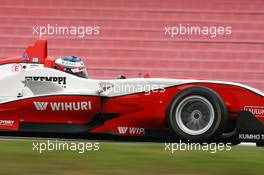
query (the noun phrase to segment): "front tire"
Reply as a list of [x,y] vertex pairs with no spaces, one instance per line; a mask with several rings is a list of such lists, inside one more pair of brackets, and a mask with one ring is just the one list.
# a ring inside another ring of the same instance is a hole
[[172,131],[182,139],[197,142],[217,140],[224,131],[226,127],[227,119],[227,109],[221,97],[217,93],[210,89],[205,87],[192,87],[186,89],[182,91],[174,97],[169,107],[168,115],[168,119],[169,125]]

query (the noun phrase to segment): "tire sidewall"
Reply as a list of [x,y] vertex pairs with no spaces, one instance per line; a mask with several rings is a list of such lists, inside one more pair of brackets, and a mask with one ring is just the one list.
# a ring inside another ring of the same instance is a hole
[[[172,131],[178,135],[181,139],[193,141],[207,141],[217,139],[222,133],[225,129],[227,121],[227,109],[222,99],[217,93],[210,89],[205,87],[192,87],[183,90],[175,96],[169,106],[168,117],[169,126]],[[205,132],[199,135],[191,135],[184,132],[178,125],[176,121],[175,113],[178,106],[181,101],[190,96],[200,96],[205,98],[212,104],[214,111],[214,120],[212,126]]]

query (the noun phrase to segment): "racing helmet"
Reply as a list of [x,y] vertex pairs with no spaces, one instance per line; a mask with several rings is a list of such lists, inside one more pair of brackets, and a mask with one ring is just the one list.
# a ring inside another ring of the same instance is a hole
[[55,60],[54,64],[54,68],[64,72],[69,73],[76,76],[83,78],[88,78],[88,74],[86,68],[86,67],[81,58],[73,56],[68,56],[66,57],[62,57]]

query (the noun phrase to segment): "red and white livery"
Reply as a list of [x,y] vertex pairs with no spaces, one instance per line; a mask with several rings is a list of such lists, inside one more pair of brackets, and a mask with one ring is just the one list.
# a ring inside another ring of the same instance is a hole
[[56,68],[56,59],[47,56],[47,40],[38,40],[34,46],[29,47],[21,57],[10,58],[0,60],[0,130],[7,130],[29,132],[52,132],[77,133],[81,132],[113,134],[123,136],[153,136],[165,133],[192,141],[200,141],[220,138],[235,132],[237,126],[238,112],[243,111],[249,111],[255,119],[264,125],[264,92],[242,84],[230,82],[187,79],[171,79],[143,77],[126,79],[123,75],[120,79],[106,80],[98,80],[76,76]]

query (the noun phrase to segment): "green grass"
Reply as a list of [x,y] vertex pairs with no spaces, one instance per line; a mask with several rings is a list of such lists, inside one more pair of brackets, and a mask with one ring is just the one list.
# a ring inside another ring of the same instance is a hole
[[65,151],[45,152],[42,154],[32,150],[32,141],[1,141],[0,143],[0,174],[17,175],[43,175],[56,175],[60,174],[71,175],[88,175],[92,174],[117,175],[151,175],[155,174],[164,175],[169,174],[173,175],[177,174],[188,175],[221,175],[225,174],[240,175],[260,175],[264,174],[264,149],[253,147],[233,147],[231,151],[212,154],[208,152],[198,151],[176,151],[174,154],[164,151],[164,144],[142,143],[108,143],[106,142],[100,143],[100,151],[87,152],[83,154],[78,154],[77,152]]

